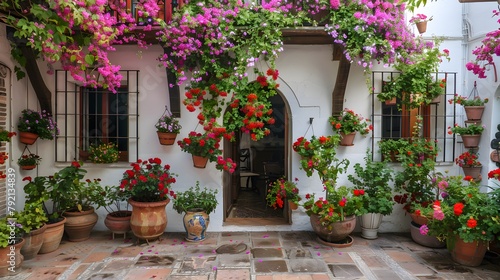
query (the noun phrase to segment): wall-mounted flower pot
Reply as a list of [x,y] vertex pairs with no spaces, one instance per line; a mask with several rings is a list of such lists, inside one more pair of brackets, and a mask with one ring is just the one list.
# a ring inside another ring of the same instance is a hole
[[351,146],[355,145],[353,143],[356,133],[357,132],[355,132],[348,134],[340,133],[341,137],[341,140],[340,145],[343,146]]
[[32,170],[36,168],[36,165],[23,165],[19,167],[23,170]]
[[465,111],[467,118],[467,120],[471,121],[472,120],[481,120],[482,116],[485,106],[464,106]]
[[464,146],[464,147],[469,149],[474,148],[478,148],[481,136],[482,135],[461,135]]
[[194,155],[192,155],[193,165],[196,168],[205,168],[208,161],[208,158]]
[[470,176],[476,180],[478,179],[481,173],[482,166],[474,167],[464,167],[466,166],[462,167],[463,171],[465,176]]

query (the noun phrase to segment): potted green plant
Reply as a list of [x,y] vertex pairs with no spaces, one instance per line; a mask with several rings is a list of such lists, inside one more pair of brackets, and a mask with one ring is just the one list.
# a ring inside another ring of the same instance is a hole
[[457,104],[463,106],[466,113],[467,119],[470,121],[474,121],[481,120],[484,109],[485,104],[490,100],[487,98],[482,99],[477,95],[470,99],[461,95],[455,94],[453,99],[449,99],[448,102],[451,104]]
[[104,207],[108,213],[105,218],[104,223],[112,233],[112,237],[114,240],[115,234],[123,234],[124,238],[126,238],[126,233],[131,230],[130,221],[132,213],[129,209],[129,205],[128,200],[130,197],[130,193],[128,190],[120,188],[119,186],[105,186],[105,197],[106,203]]
[[405,147],[409,144],[408,140],[403,138],[398,138],[400,139],[383,139],[378,142],[379,150],[382,156],[382,161],[397,162],[398,160],[398,156],[400,152],[400,149]]
[[283,208],[286,201],[292,210],[296,210],[301,199],[299,195],[299,190],[296,182],[298,181],[297,177],[293,182],[288,180],[284,177],[281,177],[270,184],[269,188],[267,190],[266,200],[268,205],[274,208]]
[[[129,202],[132,207],[131,224],[131,228],[134,235],[140,239],[147,240],[152,240],[160,237],[163,233],[167,225],[167,219],[165,207],[170,201],[169,196],[175,197],[175,192],[170,188],[176,181],[176,174],[171,172],[169,164],[162,165],[161,158],[151,158],[147,160],[140,159],[136,162],[131,164],[131,168],[125,171],[120,182],[120,188],[129,192],[130,196]],[[142,217],[149,217],[147,220]]]
[[443,94],[446,84],[446,80],[441,79],[437,79],[436,74],[439,65],[443,58],[449,59],[449,51],[446,50],[440,51],[439,46],[439,41],[434,45],[425,45],[424,49],[420,52],[414,52],[404,55],[397,59],[394,68],[400,72],[388,86],[382,94],[379,94],[379,99],[388,99],[395,96],[401,101],[398,105],[400,110],[404,109],[407,110],[420,107],[422,105],[428,105],[434,102],[435,98]]
[[[25,241],[22,237],[23,232],[22,225],[18,222],[15,213],[6,217],[0,218],[0,277],[12,276],[16,274],[23,262],[24,258],[20,251],[22,247],[25,243]],[[16,257],[13,261],[13,265],[11,262],[10,255],[13,250]]]
[[[100,184],[100,179],[91,179],[82,180],[87,172],[83,167],[81,162],[72,162],[70,166],[65,167],[51,176],[39,176],[33,179],[29,177],[24,178],[29,182],[24,188],[27,197],[27,201],[35,201],[42,197],[44,204],[44,208],[49,218],[49,222],[54,223],[65,219],[64,229],[67,233],[70,241],[82,241],[89,238],[91,230],[97,222],[98,217],[94,210],[105,205],[104,195],[104,189]],[[47,199],[52,201],[52,209],[50,212],[47,204]]]
[[17,162],[21,169],[26,170],[31,170],[35,168],[36,168],[36,166],[40,164],[42,158],[35,154],[31,153],[29,154],[25,154],[20,157]]
[[157,122],[155,126],[157,130],[157,134],[161,145],[171,145],[175,143],[175,139],[180,132],[180,129],[183,127],[179,124],[179,120],[171,115],[170,112],[166,112]]
[[98,144],[94,143],[90,145],[89,150],[89,159],[94,163],[113,163],[118,161],[119,157],[119,151],[117,146],[114,142],[111,142],[107,143],[100,143]]
[[44,238],[44,234],[47,228],[48,219],[44,212],[43,207],[43,201],[37,201],[29,203],[25,203],[23,211],[19,212],[16,218],[18,223],[20,223],[25,234],[24,235],[25,243],[21,249],[21,252],[25,260],[31,259],[35,257],[38,253],[42,247]]
[[459,124],[456,124],[452,127],[448,127],[448,134],[459,134],[461,137],[465,148],[471,149],[472,148],[477,148],[479,144],[482,133],[484,130],[484,126],[475,124],[470,124],[463,127],[458,125]]
[[209,214],[214,211],[218,203],[216,196],[219,190],[213,189],[209,189],[205,187],[201,189],[198,180],[195,186],[190,187],[189,189],[183,192],[177,192],[176,196],[173,203],[173,209],[180,214],[185,213],[183,220],[186,233],[185,239],[189,241],[201,241],[205,239],[205,234],[210,222]]
[[[317,137],[313,136],[308,140],[309,144],[309,149],[299,149],[296,151],[302,158],[300,161],[301,167],[309,178],[316,171],[320,180],[324,184],[325,195],[317,200],[314,194],[309,193],[305,195],[305,199],[302,205],[305,209],[311,220],[311,226],[323,242],[333,245],[337,242],[352,242],[348,235],[354,230],[356,222],[355,213],[362,205],[361,199],[355,196],[345,186],[337,188],[336,184],[339,174],[346,171],[349,164],[349,159],[341,159],[337,157],[337,149],[342,137],[338,134],[330,136],[323,136]],[[313,155],[309,155],[312,149]]]
[[368,120],[364,119],[361,115],[357,114],[352,110],[345,108],[339,116],[332,116],[328,119],[333,131],[341,135],[341,139],[340,145],[345,146],[352,146],[354,138],[356,132],[359,132],[362,136],[368,134],[372,129],[372,125],[368,125]]
[[[448,250],[450,250],[452,259],[460,264],[470,266],[476,266],[480,265],[487,249],[488,242],[491,241],[500,230],[500,222],[498,219],[499,212],[498,207],[498,198],[500,194],[500,188],[493,188],[488,192],[481,192],[479,184],[469,177],[455,176],[439,177],[437,181],[442,185],[443,193],[442,198],[428,206],[433,218],[429,220],[427,224],[420,227],[420,231],[424,234],[428,234],[442,239],[446,239]],[[464,249],[469,247],[471,250]]]
[[21,143],[29,145],[33,144],[37,138],[44,139],[52,140],[58,133],[57,125],[53,120],[50,114],[45,111],[39,112],[30,109],[26,109],[21,112],[21,116],[19,118],[17,127],[20,133],[19,134]]
[[361,196],[363,199],[363,207],[359,209],[361,229],[362,231],[361,236],[367,239],[376,239],[383,215],[388,215],[392,213],[394,203],[392,195],[392,189],[389,184],[392,180],[392,170],[385,161],[379,162],[373,162],[371,152],[368,149],[365,159],[364,166],[359,163],[354,165],[354,175],[348,174],[348,180],[355,185],[353,192],[355,196]]

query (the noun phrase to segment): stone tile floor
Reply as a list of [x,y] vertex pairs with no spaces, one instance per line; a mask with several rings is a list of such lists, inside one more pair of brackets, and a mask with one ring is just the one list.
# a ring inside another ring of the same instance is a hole
[[[207,239],[199,243],[184,242],[183,233],[165,233],[159,241],[137,243],[135,240],[119,238],[111,239],[111,233],[94,232],[89,240],[75,243],[64,240],[58,250],[24,262],[19,274],[3,279],[34,279],[38,280],[61,279],[127,279],[140,280],[144,279],[199,280],[247,280],[316,280],[339,279],[481,279],[500,279],[500,261],[493,259],[485,259],[480,267],[466,267],[454,263],[446,249],[432,249],[421,246],[413,242],[409,234],[380,234],[377,240],[367,240],[353,233],[354,245],[344,248],[334,248],[320,244],[313,232],[213,232],[207,234]],[[229,252],[222,252],[219,247],[228,244]]]

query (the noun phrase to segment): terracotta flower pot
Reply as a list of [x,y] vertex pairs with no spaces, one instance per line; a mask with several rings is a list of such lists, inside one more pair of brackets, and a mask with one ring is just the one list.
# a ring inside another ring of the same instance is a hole
[[129,203],[133,208],[130,223],[132,232],[137,238],[145,240],[153,240],[161,236],[164,232],[168,223],[165,207],[170,201],[170,199],[156,202],[139,202],[129,199]]
[[468,243],[464,242],[458,235],[447,238],[447,247],[451,254],[452,260],[460,264],[467,266],[478,266],[481,264],[487,250],[488,242],[484,241],[475,241]]
[[196,168],[205,168],[208,161],[208,158],[199,156],[192,155],[193,165]]
[[464,106],[464,109],[468,120],[481,120],[482,116],[485,106]]
[[39,137],[38,134],[33,133],[29,132],[19,132],[19,136],[20,142],[27,145],[31,145],[35,143],[38,137]]
[[24,238],[27,241],[21,249],[21,252],[26,260],[34,258],[38,253],[42,247],[44,238],[44,234],[47,228],[46,224],[43,225],[43,226],[37,229],[32,230],[27,234],[26,234]]
[[481,172],[482,166],[474,167],[467,167],[463,166],[462,169],[464,173],[465,176],[470,176],[476,180],[478,179],[481,174]]
[[58,248],[63,236],[64,232],[64,223],[66,222],[66,218],[64,216],[63,219],[55,223],[49,223],[48,222],[46,231],[44,233],[44,239],[42,247],[40,249],[39,253],[42,254],[49,253],[54,251]]
[[321,225],[320,216],[315,214],[311,214],[310,218],[310,222],[314,232],[324,241],[333,243],[341,241],[346,239],[353,231],[356,225],[356,218],[354,215],[346,217],[344,221],[335,222],[330,225],[326,226]]
[[291,201],[288,201],[289,208],[292,210],[297,210],[298,208],[298,204]]
[[173,145],[175,142],[177,135],[177,133],[171,133],[161,132],[157,131],[158,138],[161,145]]
[[[12,276],[18,274],[20,271],[20,267],[24,260],[24,258],[21,252],[20,253],[21,249],[25,243],[25,239],[20,239],[22,240],[14,245],[10,245],[6,247],[0,249],[0,277]],[[15,247],[13,257],[11,254],[11,246]],[[11,261],[13,262],[14,268],[12,268]]]
[[473,148],[477,148],[479,145],[481,135],[461,135],[462,140],[465,148],[469,148],[467,149]]
[[63,214],[66,218],[66,222],[64,226],[64,230],[68,236],[68,240],[74,242],[78,242],[86,240],[90,238],[90,234],[98,219],[98,215],[95,213],[94,208],[81,212],[77,211],[68,211]]
[[416,23],[416,26],[419,33],[422,34],[426,32],[427,27],[427,23],[429,22],[425,21],[422,21],[424,22],[420,22]]
[[118,211],[111,213],[107,214],[106,219],[105,217],[104,223],[108,229],[110,229],[112,233],[112,237],[114,240],[114,235],[117,234],[123,234],[125,239],[126,237],[126,233],[130,231],[131,229],[130,221],[131,219],[132,211]]
[[189,241],[201,241],[205,239],[205,234],[207,229],[209,225],[210,219],[208,214],[204,211],[191,210],[193,211],[187,211],[183,217],[184,227],[186,231],[186,235],[185,239]]
[[355,145],[353,143],[356,133],[357,132],[355,132],[348,134],[340,133],[341,137],[341,140],[340,145],[343,146],[351,146]]
[[421,225],[414,222],[411,222],[410,229],[412,239],[415,243],[431,248],[441,248],[445,246],[445,242],[443,241],[438,240],[435,236],[426,235],[422,235],[420,232],[420,227]]
[[32,170],[36,168],[36,165],[22,165],[19,167],[23,170]]

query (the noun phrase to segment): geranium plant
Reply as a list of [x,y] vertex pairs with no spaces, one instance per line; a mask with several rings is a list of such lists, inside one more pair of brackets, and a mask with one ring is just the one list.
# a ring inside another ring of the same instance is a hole
[[315,194],[306,194],[303,206],[305,208],[308,215],[314,214],[319,215],[322,226],[327,226],[335,222],[344,221],[346,217],[354,215],[359,213],[359,209],[363,209],[363,203],[362,198],[365,194],[357,190],[352,190],[344,186],[333,189],[326,189],[325,197],[315,198]]
[[498,203],[494,197],[498,197],[500,189],[496,188],[491,193],[484,193],[480,192],[478,184],[471,178],[459,176],[450,176],[437,179],[442,182],[444,195],[442,199],[435,201],[431,206],[432,217],[427,225],[422,225],[421,232],[438,237],[442,239],[457,235],[465,242],[482,241],[492,241],[496,233],[500,232],[500,222],[498,219]]
[[119,155],[119,151],[117,146],[114,142],[104,143],[105,142],[97,144],[94,143],[89,146],[89,159],[94,163],[113,163],[118,161]]
[[307,176],[310,177],[316,171],[324,187],[325,195],[317,200],[314,194],[306,194],[303,205],[308,215],[317,214],[323,227],[337,221],[343,221],[346,216],[354,214],[362,205],[361,199],[353,196],[353,192],[348,189],[345,186],[338,189],[336,185],[339,174],[347,171],[349,163],[348,159],[341,159],[337,157],[337,149],[340,143],[340,135],[336,134],[331,136],[311,137],[309,146],[313,153],[311,157],[310,151],[300,149],[296,152],[302,156],[301,162],[301,168],[305,171]]
[[309,158],[313,156],[314,154],[314,149],[313,151],[311,145],[310,147],[311,142],[304,137],[299,137],[293,144],[292,149],[296,152],[302,157]]
[[140,159],[136,162],[131,164],[131,169],[126,170],[123,174],[120,184],[120,188],[130,192],[131,197],[134,201],[143,202],[153,202],[167,200],[169,195],[175,199],[175,193],[170,186],[176,182],[176,174],[171,172],[169,164],[163,165],[161,159],[157,158],[152,158],[145,160]]
[[475,124],[470,124],[466,126],[463,127],[456,124],[452,127],[448,127],[448,134],[452,134],[467,135],[481,135],[485,128],[484,126]]
[[458,104],[464,106],[484,106],[487,102],[488,104],[489,99],[487,98],[482,99],[478,96],[475,97],[471,99],[468,98],[457,94],[455,94],[453,99],[450,99],[448,100],[449,104]]
[[410,213],[414,211],[412,204],[416,203],[418,204],[427,203],[434,200],[436,195],[433,179],[435,176],[435,158],[437,154],[436,142],[419,136],[422,128],[422,117],[418,116],[413,130],[413,134],[411,138],[407,140],[406,145],[400,147],[398,158],[401,163],[403,169],[397,172],[394,179],[395,185],[395,190],[398,194],[393,197],[396,202],[404,205],[404,209]]
[[267,204],[272,207],[276,209],[277,208],[283,208],[286,200],[297,204],[301,199],[299,195],[299,190],[296,183],[298,180],[296,177],[293,182],[288,180],[284,177],[282,177],[271,183],[268,189],[268,192],[266,196]]
[[366,135],[373,129],[372,126],[368,124],[369,120],[366,119],[352,110],[345,108],[339,116],[332,116],[328,119],[333,131],[337,133],[349,134],[351,133],[358,132],[362,135]]
[[39,165],[41,161],[42,158],[35,154],[31,153],[29,154],[25,154],[20,157],[17,162],[19,166],[28,166]]
[[458,156],[459,157],[455,158],[455,162],[458,166],[463,167],[478,167],[482,166],[481,162],[478,159],[478,157],[476,153],[470,151],[466,151]]
[[209,189],[205,187],[202,189],[199,184],[199,181],[196,181],[196,185],[183,192],[177,192],[173,204],[173,209],[180,214],[185,213],[189,211],[203,211],[209,214],[213,212],[217,206],[218,202],[216,196],[219,190],[213,189]]
[[26,109],[22,111],[22,112],[18,122],[18,130],[21,132],[30,132],[38,135],[42,139],[47,139],[52,140],[58,133],[57,125],[53,120],[50,114],[44,111],[40,112],[35,111],[30,109]]
[[18,134],[15,132],[11,132],[6,130],[0,129],[0,141],[10,142],[11,138]]
[[180,146],[182,151],[189,153],[196,156],[207,157],[211,161],[216,162],[216,168],[220,170],[224,170],[233,173],[236,167],[236,163],[233,162],[231,158],[225,159],[221,156],[222,152],[220,148],[221,135],[225,133],[225,128],[212,128],[210,133],[208,132],[202,133],[191,131],[188,136],[178,141],[178,145]]

